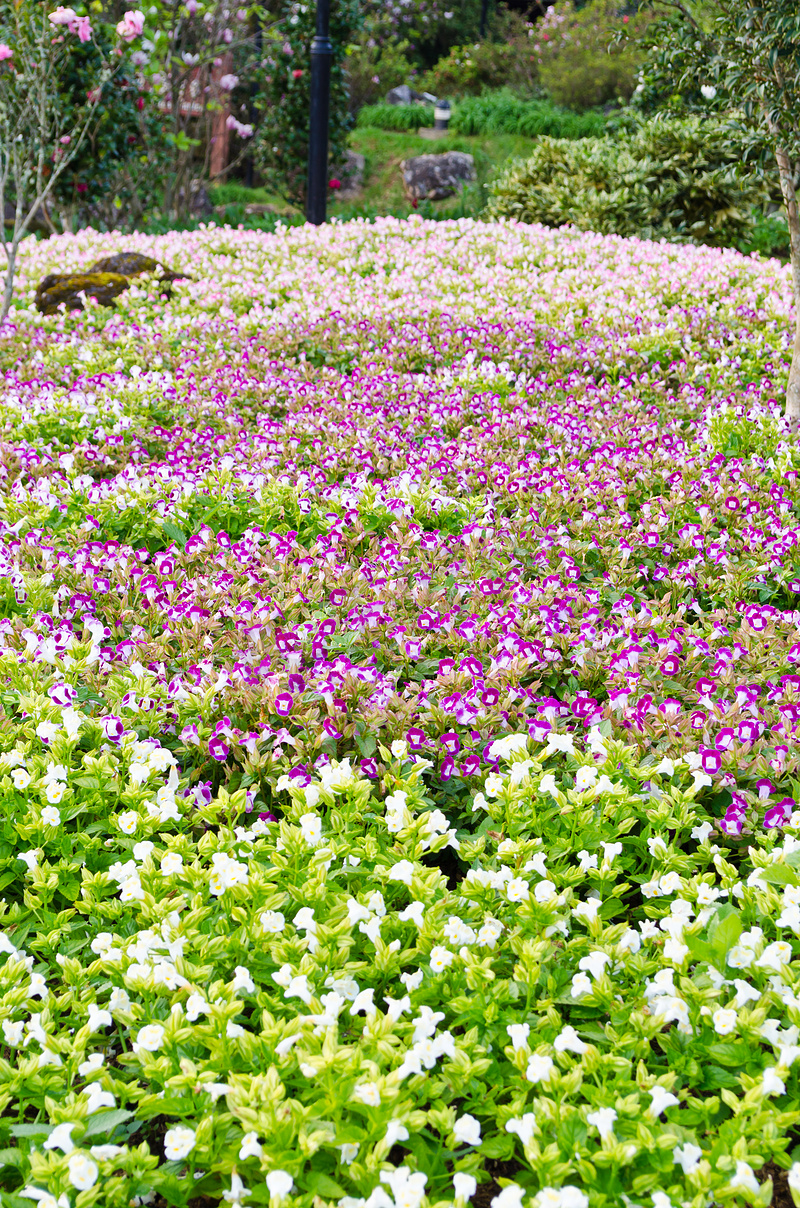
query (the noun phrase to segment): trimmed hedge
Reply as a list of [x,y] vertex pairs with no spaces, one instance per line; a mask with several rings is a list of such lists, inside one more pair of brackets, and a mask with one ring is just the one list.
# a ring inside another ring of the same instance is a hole
[[559,107],[547,100],[523,101],[507,91],[477,97],[467,98],[457,105],[451,124],[452,130],[463,135],[490,134],[515,134],[529,137],[550,136],[568,139],[581,139],[605,133],[606,124],[604,116],[598,112],[576,113]]
[[385,130],[402,132],[415,130],[422,126],[433,126],[434,116],[432,107],[415,104],[407,105],[396,105],[382,103],[364,106],[359,112],[356,123],[358,128],[375,128]]
[[[550,136],[569,139],[579,139],[602,135],[606,128],[605,117],[599,112],[576,113],[559,107],[546,100],[523,101],[505,89],[479,97],[467,97],[454,107],[450,128],[452,132],[463,135],[517,134],[529,137]],[[434,124],[433,108],[427,106],[376,104],[362,107],[357,118],[357,126],[396,131],[407,131]]]

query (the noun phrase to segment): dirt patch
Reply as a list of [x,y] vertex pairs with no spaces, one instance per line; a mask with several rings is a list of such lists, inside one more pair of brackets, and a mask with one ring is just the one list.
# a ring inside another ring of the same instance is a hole
[[506,1160],[489,1160],[485,1163],[487,1172],[492,1176],[491,1181],[479,1185],[474,1196],[471,1201],[472,1208],[490,1208],[491,1200],[503,1190],[497,1180],[500,1178],[512,1179],[524,1168],[522,1163],[514,1159]]

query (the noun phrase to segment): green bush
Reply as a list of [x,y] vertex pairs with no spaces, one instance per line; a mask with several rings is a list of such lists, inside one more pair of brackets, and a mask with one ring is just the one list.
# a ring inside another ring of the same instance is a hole
[[640,40],[651,18],[641,13],[633,17],[623,13],[617,0],[592,0],[577,12],[571,0],[563,0],[549,8],[536,30],[535,50],[540,83],[552,100],[580,111],[617,100],[628,100],[634,91],[638,72],[646,55]]
[[570,223],[581,229],[623,235],[727,245],[746,238],[754,226],[754,207],[763,201],[763,184],[743,172],[738,151],[721,125],[693,118],[682,120],[652,120],[624,140],[618,136],[579,140],[543,138],[527,161],[515,161],[493,185],[487,213],[493,218],[510,218],[557,227]]
[[415,70],[407,55],[411,47],[407,40],[377,40],[372,29],[368,28],[362,31],[358,39],[347,48],[345,63],[345,72],[348,86],[351,112],[358,113],[363,106],[376,104],[389,90],[407,81]]
[[479,97],[466,98],[456,107],[451,124],[453,132],[466,135],[489,134],[516,134],[529,137],[548,136],[573,139],[601,135],[605,132],[605,120],[602,114],[595,112],[581,114],[556,106],[548,100],[522,101],[506,89]]
[[415,104],[403,105],[382,104],[365,105],[359,112],[356,124],[359,128],[372,128],[399,132],[403,132],[433,125],[434,116],[432,107]]
[[533,43],[535,26],[516,13],[503,9],[496,15],[492,30],[492,36],[474,43],[466,42],[451,46],[448,54],[440,59],[420,81],[419,88],[437,95],[455,97],[480,94],[486,89],[508,86],[521,93],[529,96],[538,90],[538,72]]

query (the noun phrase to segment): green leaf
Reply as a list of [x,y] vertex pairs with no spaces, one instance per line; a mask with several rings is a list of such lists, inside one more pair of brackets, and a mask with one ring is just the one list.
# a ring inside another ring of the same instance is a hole
[[121,1109],[117,1109],[98,1113],[89,1120],[83,1137],[89,1137],[110,1132],[118,1126],[134,1116],[134,1112]]
[[186,536],[180,528],[168,521],[164,521],[162,526],[165,536],[179,545],[181,549],[185,548],[187,540]]
[[768,883],[777,885],[788,886],[786,885],[797,886],[800,882],[800,878],[797,872],[786,864],[780,863],[767,866],[758,870],[759,877]]
[[44,1122],[38,1123],[12,1125],[10,1129],[11,1135],[17,1137],[28,1137],[49,1136],[54,1126]]
[[328,1199],[338,1199],[347,1194],[345,1189],[329,1176],[322,1172],[311,1172],[306,1179],[306,1184],[309,1191]]
[[751,1049],[745,1041],[736,1041],[710,1044],[706,1051],[708,1055],[714,1061],[726,1066],[745,1066],[752,1054]]

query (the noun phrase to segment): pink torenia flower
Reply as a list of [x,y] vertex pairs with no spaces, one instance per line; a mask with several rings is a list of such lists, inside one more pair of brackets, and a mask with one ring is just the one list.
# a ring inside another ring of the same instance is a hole
[[116,33],[126,41],[130,42],[142,34],[145,20],[144,15],[140,10],[127,10],[122,20],[116,25]]

